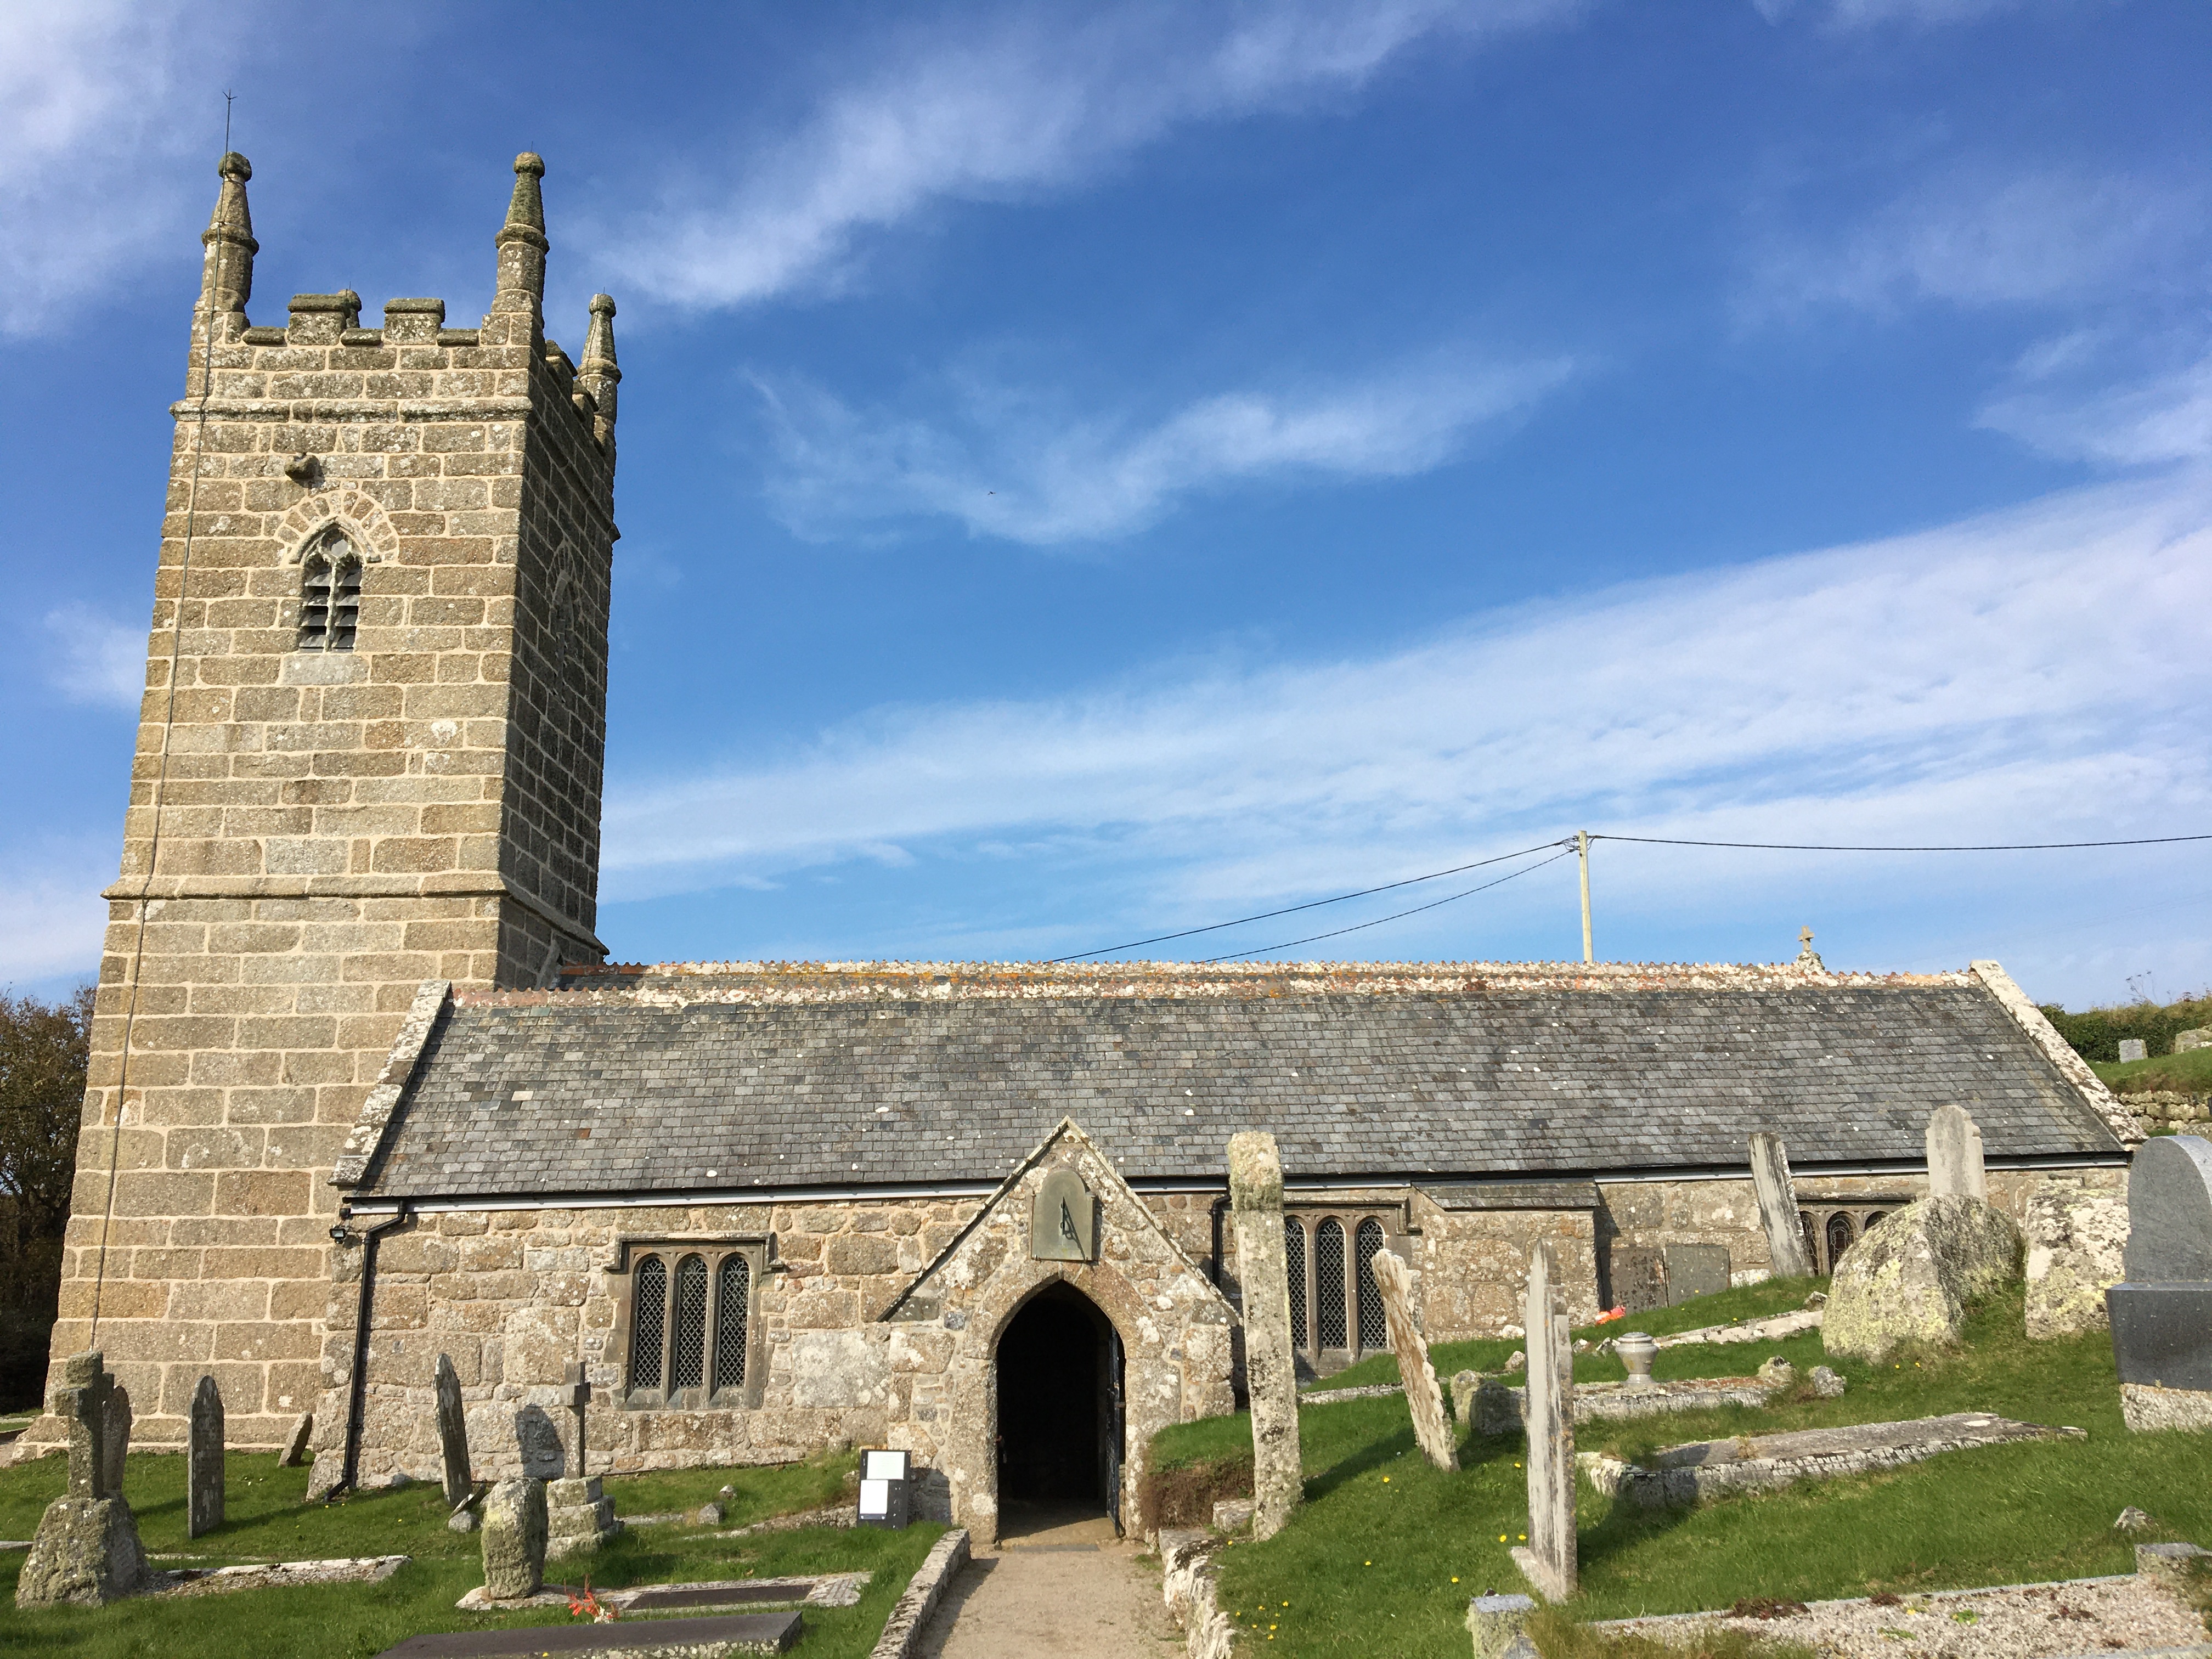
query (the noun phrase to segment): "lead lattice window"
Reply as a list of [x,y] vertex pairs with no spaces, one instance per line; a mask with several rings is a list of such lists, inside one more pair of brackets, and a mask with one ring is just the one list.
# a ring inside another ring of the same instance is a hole
[[625,1405],[631,1408],[728,1407],[748,1404],[747,1379],[758,1374],[749,1349],[758,1334],[752,1301],[766,1254],[764,1242],[703,1243],[684,1242],[624,1244],[627,1281],[623,1311],[625,1334]]

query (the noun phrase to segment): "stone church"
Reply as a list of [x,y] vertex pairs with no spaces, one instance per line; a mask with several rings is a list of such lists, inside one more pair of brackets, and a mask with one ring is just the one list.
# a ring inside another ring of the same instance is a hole
[[[1751,1133],[1784,1138],[1813,1259],[1824,1268],[1884,1212],[1925,1191],[1923,1126],[1937,1105],[1964,1105],[1984,1131],[1992,1200],[2018,1216],[2041,1185],[2117,1186],[2140,1129],[1993,962],[1932,975],[1831,974],[1810,951],[1787,964],[611,963],[595,930],[617,406],[612,300],[595,297],[575,359],[544,332],[542,161],[519,157],[489,314],[451,328],[438,299],[393,298],[368,328],[355,293],[294,295],[284,325],[252,324],[249,165],[230,154],[209,229],[175,434],[120,878],[111,902],[55,1357],[97,1346],[136,1401],[138,1445],[178,1443],[198,1380],[216,1378],[234,1446],[274,1449],[312,1411],[315,1490],[436,1473],[430,1380],[442,1352],[462,1380],[480,1474],[553,1470],[577,1419],[558,1405],[574,1368],[592,1385],[583,1426],[592,1473],[796,1458],[837,1444],[911,1450],[927,1507],[994,1536],[1002,1504],[1049,1498],[1121,1510],[1161,1425],[1235,1409],[1241,1373],[1237,1264],[1224,1210],[1228,1137],[1269,1129],[1282,1148],[1295,1347],[1323,1376],[1385,1343],[1371,1261],[1385,1248],[1407,1261],[1432,1340],[1508,1332],[1532,1245],[1546,1243],[1576,1318],[1759,1277],[1769,1261],[1747,1164]],[[21,1455],[58,1444],[51,1419],[24,1437]]]

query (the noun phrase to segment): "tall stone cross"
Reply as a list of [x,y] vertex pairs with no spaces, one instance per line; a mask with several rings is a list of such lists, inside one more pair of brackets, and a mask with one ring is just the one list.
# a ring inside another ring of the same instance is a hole
[[573,1363],[567,1367],[561,1400],[573,1413],[574,1417],[574,1449],[568,1473],[569,1478],[581,1480],[587,1476],[586,1430],[587,1408],[592,1390],[582,1363]]
[[1808,1277],[1814,1272],[1799,1218],[1786,1149],[1779,1136],[1762,1132],[1749,1136],[1749,1159],[1760,1218],[1768,1242],[1771,1272],[1778,1278]]
[[92,1351],[68,1357],[63,1363],[61,1380],[49,1403],[55,1416],[67,1424],[69,1454],[69,1497],[94,1501],[112,1495],[106,1482],[106,1441],[112,1379],[105,1371],[103,1352]]
[[1232,1135],[1228,1145],[1230,1195],[1243,1299],[1246,1377],[1254,1442],[1254,1539],[1265,1540],[1281,1529],[1303,1498],[1294,1348],[1291,1343],[1281,1164],[1273,1136],[1263,1131]]
[[1567,1316],[1553,1312],[1549,1260],[1540,1242],[1531,1253],[1524,1311],[1527,1371],[1525,1420],[1527,1482],[1529,1512],[1528,1544],[1511,1549],[1514,1563],[1549,1602],[1562,1602],[1576,1595],[1578,1579],[1573,1418],[1572,1358]]

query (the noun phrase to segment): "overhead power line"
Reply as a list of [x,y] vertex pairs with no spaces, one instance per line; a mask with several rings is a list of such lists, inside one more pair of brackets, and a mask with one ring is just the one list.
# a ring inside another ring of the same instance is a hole
[[1592,832],[1589,839],[1653,844],[1759,850],[1881,853],[1975,853],[2032,850],[2056,850],[2167,844],[2212,841],[2212,833],[2154,837],[2042,843],[1933,845],[1869,845],[1772,843],[1656,837]]
[[1377,926],[1431,909],[1501,884],[1574,854],[1578,849],[1571,844],[1552,856],[1477,886],[1394,915],[1273,945],[1204,959],[1202,964],[1225,962],[1287,949]]
[[1175,932],[1113,946],[1101,947],[1048,961],[1053,963],[1072,963],[1096,957],[1220,930],[1424,883],[1510,860],[1565,843],[1555,839],[1512,854],[1497,855],[1423,875],[1227,921]]

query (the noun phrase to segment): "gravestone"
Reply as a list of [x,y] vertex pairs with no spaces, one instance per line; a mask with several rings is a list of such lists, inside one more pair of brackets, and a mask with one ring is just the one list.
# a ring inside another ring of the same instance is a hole
[[97,1606],[149,1588],[154,1581],[127,1502],[109,1488],[104,1454],[112,1380],[105,1370],[103,1354],[96,1351],[73,1355],[64,1360],[58,1385],[48,1401],[52,1413],[65,1425],[68,1440],[68,1486],[64,1495],[46,1507],[17,1580],[16,1604],[21,1609],[61,1605]]
[[1386,1324],[1408,1405],[1416,1439],[1425,1457],[1437,1468],[1450,1472],[1457,1468],[1456,1449],[1425,1342],[1412,1306],[1410,1268],[1396,1254],[1382,1249],[1372,1258],[1372,1273],[1383,1304]]
[[2025,1228],[2027,1244],[2024,1330],[2028,1339],[2051,1339],[2109,1328],[2105,1291],[2126,1278],[2123,1255],[2130,1226],[2124,1194],[2091,1188],[2077,1179],[2053,1176],[2029,1199]]
[[535,1595],[543,1584],[548,1537],[547,1484],[540,1479],[524,1477],[499,1481],[484,1498],[481,1538],[486,1596],[493,1600],[511,1601]]
[[1473,1659],[1508,1659],[1516,1644],[1525,1643],[1525,1627],[1536,1609],[1533,1600],[1522,1595],[1499,1595],[1493,1592],[1471,1599],[1466,1623],[1473,1637]]
[[592,1390],[585,1366],[580,1363],[572,1363],[567,1367],[559,1402],[569,1408],[574,1419],[571,1454],[567,1471],[568,1478],[580,1480],[587,1477],[587,1413]]
[[2146,1042],[2142,1039],[2121,1039],[2118,1043],[2118,1058],[2120,1064],[2143,1060],[2148,1057]]
[[1637,1314],[1665,1307],[1668,1302],[1668,1267],[1664,1249],[1656,1247],[1626,1245],[1615,1241],[1607,1251],[1607,1285],[1613,1305],[1621,1306],[1627,1313]]
[[1228,1144],[1230,1197],[1243,1298],[1245,1364],[1255,1456],[1253,1537],[1261,1541],[1279,1533],[1302,1500],[1303,1488],[1294,1350],[1292,1346],[1283,1206],[1283,1174],[1275,1139],[1265,1131],[1234,1134]]
[[280,1467],[300,1468],[309,1461],[314,1419],[313,1412],[303,1412],[296,1418],[280,1461]]
[[1529,1513],[1528,1543],[1510,1551],[1516,1566],[1550,1602],[1571,1599],[1577,1588],[1572,1363],[1567,1316],[1553,1312],[1549,1262],[1540,1243],[1532,1252],[1524,1308],[1528,1367],[1525,1407],[1527,1484]]
[[[592,1389],[584,1365],[569,1364],[558,1400],[574,1414],[573,1451],[567,1476],[548,1483],[548,1557],[560,1558],[593,1551],[621,1533],[623,1524],[615,1517],[612,1500],[605,1497],[599,1479],[586,1477],[586,1421]],[[702,1506],[702,1524],[719,1524],[722,1514],[718,1505]],[[710,1521],[706,1515],[708,1509],[716,1511]]]
[[1805,1246],[1786,1151],[1779,1135],[1761,1132],[1749,1136],[1750,1164],[1762,1226],[1768,1242],[1771,1270],[1778,1278],[1808,1277],[1814,1269]]
[[1666,1245],[1664,1251],[1668,1303],[1679,1303],[1694,1297],[1721,1292],[1730,1288],[1732,1260],[1726,1245],[1680,1244]]
[[525,1476],[542,1480],[563,1477],[568,1455],[562,1443],[558,1427],[543,1407],[532,1404],[520,1407],[515,1415],[514,1425],[520,1472]]
[[128,1389],[114,1382],[112,1375],[105,1377],[106,1398],[104,1410],[101,1452],[102,1476],[102,1496],[120,1496],[123,1492],[126,1459],[134,1425],[132,1407]]
[[474,1483],[460,1385],[449,1355],[440,1352],[434,1371],[435,1417],[441,1449],[444,1498],[449,1510],[457,1509],[471,1496]]
[[223,1524],[225,1507],[224,1414],[219,1390],[213,1376],[204,1374],[196,1388],[189,1408],[187,1455],[187,1536],[197,1538]]
[[2134,1431],[2212,1428],[2212,1142],[2198,1136],[2152,1137],[2134,1152],[2128,1183],[2130,1229],[2124,1256],[2126,1279],[2106,1291],[2126,1424]]
[[1946,1104],[1931,1112],[1925,1132],[1925,1147],[1929,1174],[1929,1192],[1931,1195],[1948,1194],[1986,1200],[1987,1195],[1982,1134],[1970,1115],[1956,1104]]

